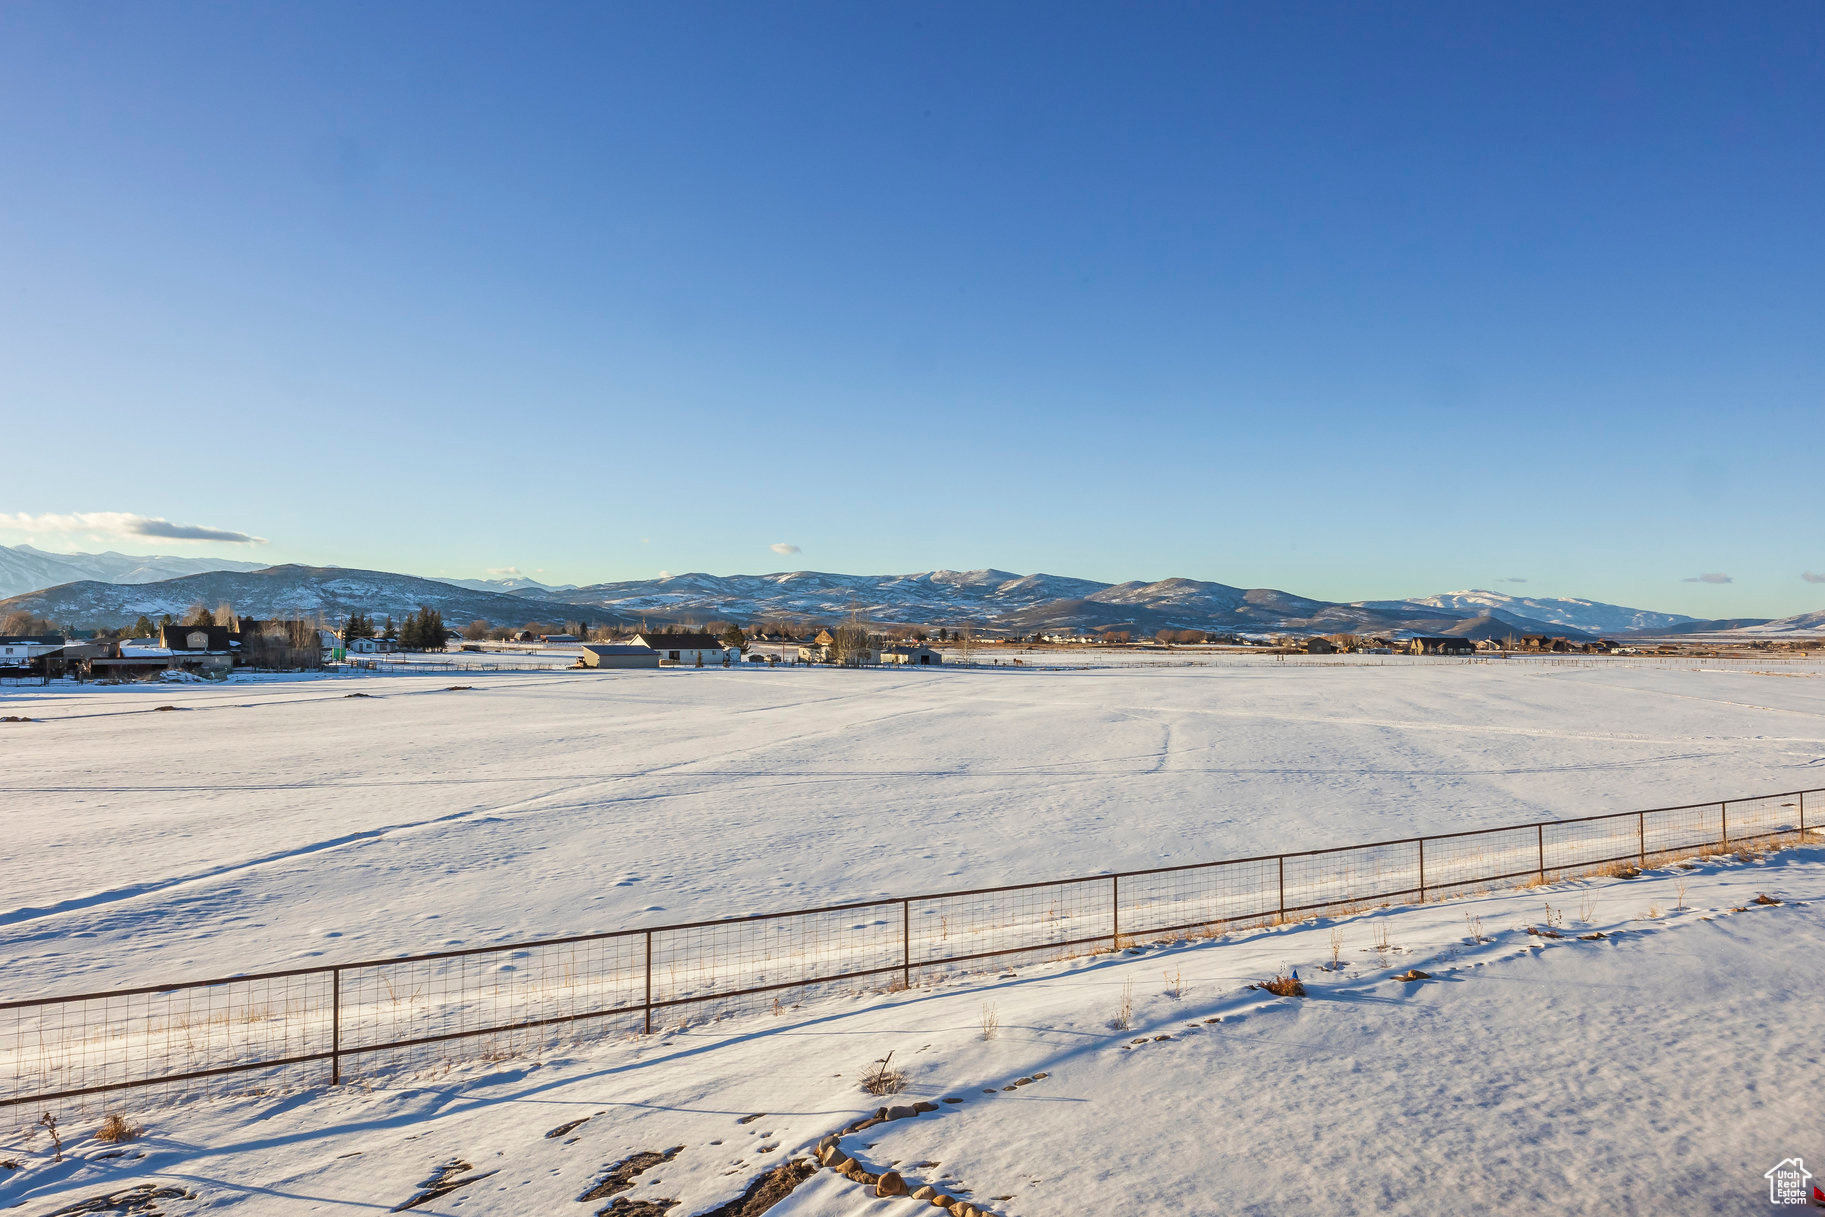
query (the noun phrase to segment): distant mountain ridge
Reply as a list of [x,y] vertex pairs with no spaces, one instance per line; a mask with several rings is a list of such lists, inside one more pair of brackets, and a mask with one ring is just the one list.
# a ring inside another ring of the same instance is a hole
[[1707,632],[1752,624],[1774,633],[1825,630],[1825,613],[1763,624],[1749,620],[1714,622],[1579,599],[1514,596],[1474,589],[1405,600],[1330,602],[1269,588],[1249,589],[1183,578],[1113,584],[1045,573],[1026,575],[995,569],[866,576],[807,571],[721,576],[698,572],[584,586],[550,586],[522,576],[506,580],[448,580],[373,571],[289,565],[246,571],[196,573],[156,582],[74,581],[0,601],[0,610],[24,609],[80,626],[129,624],[138,616],[181,615],[191,604],[226,602],[256,617],[301,614],[337,618],[354,611],[400,617],[424,604],[439,610],[453,626],[479,618],[501,625],[578,620],[607,624],[731,621],[836,622],[852,615],[873,623],[977,628],[1015,633],[1127,630],[1143,636],[1165,628],[1246,634],[1428,634],[1497,639],[1525,634],[1548,634],[1578,639],[1629,634]]
[[695,572],[656,578],[521,593],[624,615],[678,614],[741,620],[767,616],[829,619],[853,612],[870,620],[925,624],[966,622],[1019,631],[1124,628],[1148,634],[1160,628],[1223,630],[1247,633],[1416,632],[1448,633],[1464,622],[1485,621],[1491,638],[1507,632],[1589,636],[1687,621],[1691,618],[1581,600],[1523,599],[1485,591],[1454,592],[1409,600],[1344,603],[1328,602],[1274,589],[1248,589],[1182,578],[1114,584],[1042,573],[1027,576],[992,568],[965,572],[942,570],[902,575],[861,576],[812,571],[723,576]]
[[169,555],[138,556],[109,551],[101,553],[49,553],[27,544],[14,547],[0,546],[0,599],[71,582],[90,580],[118,584],[141,584],[212,571],[250,571],[265,568],[269,563]]
[[517,594],[539,594],[568,591],[576,588],[576,584],[550,585],[525,576],[512,576],[498,579],[446,578],[441,581],[478,591]]
[[1492,614],[1500,617],[1523,618],[1593,634],[1612,634],[1665,629],[1692,622],[1697,619],[1677,614],[1663,613],[1572,598],[1514,596],[1481,588],[1413,598],[1405,601],[1365,602],[1374,607],[1397,609],[1406,606],[1418,606],[1479,615]]
[[165,613],[178,618],[199,601],[212,608],[225,601],[241,614],[257,617],[320,616],[333,623],[357,610],[378,617],[391,614],[397,621],[422,606],[438,610],[453,629],[478,618],[518,625],[542,615],[539,601],[501,593],[480,592],[438,580],[367,570],[282,565],[245,572],[206,572],[152,583],[122,584],[84,580],[0,600],[0,615],[20,610],[84,628],[130,625],[142,614],[156,620]]

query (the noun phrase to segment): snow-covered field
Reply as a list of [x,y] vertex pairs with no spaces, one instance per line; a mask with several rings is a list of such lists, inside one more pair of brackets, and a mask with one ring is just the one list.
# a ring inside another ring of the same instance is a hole
[[[1199,667],[464,673],[0,691],[2,725],[0,1000],[950,888],[1048,878],[1825,785],[1825,668],[1620,662],[1320,663],[1242,656]],[[393,1209],[442,1173],[457,1186],[414,1212],[706,1215],[874,1105],[855,1078],[888,1052],[933,1112],[844,1137],[844,1152],[1000,1214],[1392,1212],[1755,1212],[1767,1201],[1762,1172],[1793,1155],[1825,1162],[1812,960],[1825,948],[1825,844],[1753,860],[1731,857],[1641,877],[1487,895],[941,982],[900,993],[864,992],[545,1055],[275,1096],[128,1107],[147,1135],[122,1148],[96,1142],[93,1115],[68,1119],[62,1163],[45,1133],[0,1138],[0,1206],[36,1217],[108,1195],[93,1211],[127,1211],[135,1187],[171,1216],[226,1206],[254,1213]],[[770,1211],[784,1217],[922,1211],[822,1171]],[[630,1154],[676,1148],[612,1194],[596,1185]],[[1277,999],[1246,985],[1297,968],[1310,996]]]
[[[983,981],[848,998],[609,1043],[539,1061],[481,1064],[429,1079],[127,1112],[147,1126],[141,1140],[115,1147],[94,1140],[95,1119],[65,1124],[62,1163],[44,1132],[0,1139],[0,1206],[23,1215],[121,1210],[138,1188],[165,1214],[372,1212],[402,1207],[439,1178],[459,1186],[412,1211],[487,1217],[541,1213],[708,1214],[882,1102],[937,1108],[844,1136],[837,1146],[871,1174],[889,1170],[1002,1215],[1388,1213],[1720,1214],[1765,1212],[1765,1171],[1794,1156],[1816,1165],[1825,1146],[1818,1106],[1817,959],[1825,946],[1825,846],[1752,861],[1729,857],[1640,877],[1477,897],[1029,969]],[[907,1199],[873,1199],[870,1190],[825,1169],[769,1211],[779,1217],[840,1217],[936,1211]],[[908,1077],[903,1093],[878,1101],[856,1085],[869,1062],[889,1055]],[[1286,968],[1298,971],[1309,995],[1280,999],[1248,986]]]
[[1065,672],[764,670],[380,676],[183,686],[0,689],[0,712],[35,721],[0,724],[3,996],[15,998],[860,899],[1143,867],[1825,785],[1825,683],[1816,664],[1776,674],[1592,664],[1299,665],[1252,658],[1225,666]]

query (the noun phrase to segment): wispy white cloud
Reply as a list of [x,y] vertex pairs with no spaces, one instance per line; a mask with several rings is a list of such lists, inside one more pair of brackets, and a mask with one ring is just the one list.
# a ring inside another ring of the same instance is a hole
[[515,566],[507,566],[498,568],[488,568],[485,572],[489,577],[520,577],[525,573]]
[[1683,582],[1694,583],[1717,584],[1733,584],[1733,578],[1727,574],[1712,572],[1685,578]]
[[1805,581],[1811,583],[1825,583],[1825,573],[1808,571],[1803,573],[1800,577]]
[[1527,578],[1523,577],[1505,577],[1497,580],[1497,582],[1503,583],[1520,584],[1524,584],[1528,582]]
[[801,553],[802,549],[798,545],[781,541],[771,545],[770,548],[774,553],[782,555],[791,555]]
[[164,518],[121,512],[79,512],[63,514],[0,513],[0,531],[33,535],[77,535],[114,540],[144,538],[257,545],[266,543],[265,539],[242,532],[206,526],[176,523]]

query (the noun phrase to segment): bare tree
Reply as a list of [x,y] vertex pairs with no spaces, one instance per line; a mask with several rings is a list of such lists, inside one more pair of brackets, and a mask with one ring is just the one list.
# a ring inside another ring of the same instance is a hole
[[830,652],[831,661],[840,665],[853,666],[865,662],[871,653],[869,636],[865,628],[858,623],[851,622],[838,627],[833,631]]
[[11,636],[36,636],[47,635],[56,631],[50,620],[32,612],[17,609],[0,618],[0,634]]
[[320,620],[285,619],[262,621],[256,631],[244,635],[242,639],[242,654],[250,665],[263,668],[294,670],[320,668],[322,652],[320,637],[325,624]]

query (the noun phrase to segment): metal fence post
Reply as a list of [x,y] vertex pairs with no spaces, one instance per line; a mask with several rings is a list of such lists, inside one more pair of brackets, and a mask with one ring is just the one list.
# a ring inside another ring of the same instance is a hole
[[1424,837],[1418,839],[1418,875],[1419,903],[1424,904],[1426,898]]
[[332,969],[332,1044],[331,1063],[332,1069],[331,1086],[340,1084],[340,1008],[341,968]]
[[1120,874],[1111,875],[1112,881],[1112,949],[1120,950],[1120,893],[1119,888]]
[[645,984],[644,1007],[644,1033],[650,1035],[652,1031],[652,958],[653,934],[650,929],[645,932]]
[[1277,859],[1278,869],[1278,886],[1279,890],[1278,905],[1278,916],[1280,921],[1284,923],[1286,910],[1285,891],[1284,862],[1284,855],[1279,855]]
[[907,989],[911,988],[910,977],[910,899],[902,899],[903,980],[903,986]]
[[1646,863],[1645,856],[1645,812],[1638,812],[1638,843],[1639,865],[1644,868]]
[[1720,842],[1720,847],[1727,847],[1728,841],[1727,806],[1727,801],[1720,803],[1720,827],[1721,831]]
[[1806,832],[1805,813],[1805,792],[1801,791],[1798,796],[1799,816],[1799,832],[1802,839],[1802,844]]
[[1539,879],[1542,884],[1546,881],[1546,869],[1544,863],[1543,824],[1536,824],[1537,835],[1538,867]]

